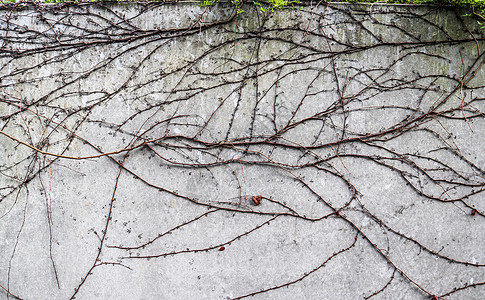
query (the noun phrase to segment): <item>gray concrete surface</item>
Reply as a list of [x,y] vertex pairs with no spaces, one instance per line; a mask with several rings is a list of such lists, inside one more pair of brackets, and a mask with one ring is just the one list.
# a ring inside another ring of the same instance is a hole
[[323,4],[265,15],[248,6],[237,16],[231,6],[223,3],[210,8],[187,2],[176,3],[65,4],[57,5],[17,4],[0,7],[0,299],[211,299],[432,299],[482,299],[485,293],[484,186],[485,75],[484,64],[485,35],[475,20],[451,9],[422,6]]

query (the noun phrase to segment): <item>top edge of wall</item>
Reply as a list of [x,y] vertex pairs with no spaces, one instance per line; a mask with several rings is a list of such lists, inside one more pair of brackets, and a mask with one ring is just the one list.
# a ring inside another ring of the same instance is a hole
[[[149,1],[98,1],[92,2],[84,0],[77,2],[73,2],[46,3],[39,1],[23,1],[21,0],[17,2],[5,3],[0,4],[0,11],[19,11],[44,9],[53,12],[76,7],[80,8],[99,7],[97,8],[118,6],[119,7],[138,7],[152,8],[170,5],[190,5],[199,6],[201,0],[171,0]],[[407,11],[450,10],[456,9],[457,10],[463,10],[458,7],[441,5],[425,4],[410,4],[388,3],[375,3],[353,2],[321,2],[315,6],[314,2],[307,0],[302,0],[302,3],[298,4],[299,7],[305,7],[309,9],[313,9],[319,7],[340,7],[349,10],[363,10],[384,11],[388,13],[397,12],[405,10]],[[220,0],[215,5],[232,5],[230,0]],[[280,10],[283,12],[288,10]]]
[[[3,3],[0,4],[0,8],[5,7],[14,7],[43,6],[57,6],[68,5],[72,6],[79,5],[94,5],[105,4],[128,5],[166,4],[200,4],[202,1],[194,0],[161,0],[159,1],[77,1],[79,2],[70,1],[54,3],[47,3],[40,1],[22,1]],[[435,7],[450,8],[454,6],[446,5],[422,4],[383,3],[379,2],[373,3],[359,2],[321,2],[318,6],[332,5],[333,6],[364,6],[373,7],[377,6],[396,7]],[[303,1],[297,5],[306,6],[312,6],[312,1]],[[220,0],[219,3],[232,3],[228,0]]]

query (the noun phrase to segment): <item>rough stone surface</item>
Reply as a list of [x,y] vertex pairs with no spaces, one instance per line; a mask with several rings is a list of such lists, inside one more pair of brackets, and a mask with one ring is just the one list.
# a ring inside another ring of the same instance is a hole
[[485,183],[485,101],[484,35],[475,20],[451,9],[417,6],[323,4],[265,15],[248,6],[238,16],[230,5],[220,4],[208,9],[195,3],[19,5],[2,6],[0,16],[0,274],[0,299],[231,299],[247,296],[253,299],[413,299],[481,299],[485,291],[484,187]]

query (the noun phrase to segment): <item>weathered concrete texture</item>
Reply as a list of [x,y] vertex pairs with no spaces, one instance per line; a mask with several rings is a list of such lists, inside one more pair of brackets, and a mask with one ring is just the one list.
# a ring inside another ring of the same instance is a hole
[[485,291],[484,189],[485,181],[485,102],[484,35],[475,20],[443,7],[327,4],[265,15],[248,6],[238,16],[231,5],[220,4],[208,9],[194,3],[13,5],[0,8],[0,244],[0,299],[231,299],[247,296],[253,299],[370,299],[481,299]]

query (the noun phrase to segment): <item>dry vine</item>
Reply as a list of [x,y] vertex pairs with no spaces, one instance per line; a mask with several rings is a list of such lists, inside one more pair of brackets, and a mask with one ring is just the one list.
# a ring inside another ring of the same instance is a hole
[[410,7],[326,5],[320,4],[264,16],[247,7],[245,14],[237,14],[229,4],[205,9],[191,3],[164,3],[140,4],[11,4],[1,7],[0,94],[0,297],[7,299],[199,299],[203,298],[318,299],[464,299],[483,294],[485,258],[483,251],[485,164],[484,155],[485,105],[484,36],[472,21],[451,10]]

